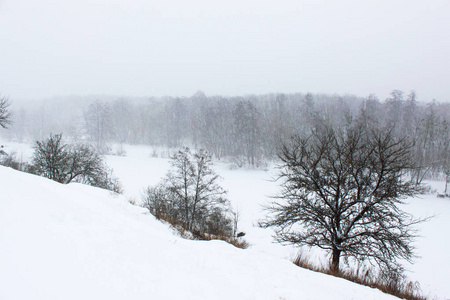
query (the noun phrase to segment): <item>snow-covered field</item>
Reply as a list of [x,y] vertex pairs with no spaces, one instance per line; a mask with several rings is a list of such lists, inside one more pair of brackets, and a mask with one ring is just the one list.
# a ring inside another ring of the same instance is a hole
[[[272,243],[271,230],[257,228],[256,223],[265,216],[260,206],[270,202],[270,196],[277,192],[277,183],[273,182],[276,172],[273,168],[262,170],[230,169],[228,164],[217,162],[216,171],[223,178],[222,185],[229,191],[228,196],[234,207],[239,209],[241,218],[239,225],[251,247],[243,251],[220,241],[201,242],[185,240],[176,236],[167,226],[157,221],[143,209],[129,204],[129,199],[139,203],[143,189],[149,185],[155,185],[165,174],[169,166],[169,158],[152,157],[153,149],[145,146],[125,146],[127,156],[107,156],[107,161],[121,181],[126,192],[121,197],[102,190],[78,184],[61,185],[42,178],[0,167],[0,299],[215,299],[389,299],[393,298],[378,291],[329,276],[301,269],[288,261],[296,255],[296,249]],[[416,243],[420,257],[410,268],[410,278],[419,281],[425,294],[445,299],[450,298],[450,265],[448,253],[450,238],[446,231],[450,223],[450,200],[428,195],[413,199],[405,208],[417,217],[436,215],[431,221],[420,225],[421,238]],[[7,152],[14,150],[25,159],[32,153],[28,145],[2,143],[7,145]]]

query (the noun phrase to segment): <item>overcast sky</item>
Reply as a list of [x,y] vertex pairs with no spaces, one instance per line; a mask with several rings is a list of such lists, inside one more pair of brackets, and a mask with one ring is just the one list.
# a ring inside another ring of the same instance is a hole
[[11,100],[42,98],[56,96],[101,94],[123,96],[190,96],[200,89],[208,95],[239,95],[277,92],[348,93],[364,97],[375,92],[383,101],[391,90],[416,91],[420,100],[450,101],[450,0],[369,1],[331,0],[327,1],[311,0],[274,1],[232,0],[223,1],[169,0],[0,0],[0,93]]

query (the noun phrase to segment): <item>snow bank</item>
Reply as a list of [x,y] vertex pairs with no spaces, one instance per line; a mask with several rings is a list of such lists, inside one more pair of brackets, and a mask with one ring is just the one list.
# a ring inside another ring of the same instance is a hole
[[376,290],[354,284],[345,280],[301,269],[284,259],[277,258],[253,249],[242,250],[220,241],[205,242],[184,240],[174,235],[168,227],[156,220],[144,210],[128,203],[125,197],[115,195],[103,190],[78,184],[63,185],[35,176],[19,172],[0,166],[0,300],[39,299],[267,299],[381,299],[396,299]]

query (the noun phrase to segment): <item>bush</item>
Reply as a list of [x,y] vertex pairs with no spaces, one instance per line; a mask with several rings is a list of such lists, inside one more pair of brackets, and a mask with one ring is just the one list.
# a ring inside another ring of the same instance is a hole
[[80,177],[80,179],[76,179],[76,181],[93,186],[109,190],[116,193],[120,194],[124,193],[123,192],[122,186],[118,178],[113,175],[113,170],[108,168],[104,163],[102,170],[92,176],[89,176],[85,178]]
[[30,167],[28,163],[18,159],[15,152],[9,153],[9,154],[3,151],[3,149],[0,153],[0,165],[2,165],[6,167],[9,167],[15,170],[26,172],[28,172]]
[[111,171],[104,162],[102,157],[94,148],[89,145],[81,144],[71,145],[62,143],[62,133],[56,135],[52,135],[47,139],[43,141],[36,141],[30,171],[35,174],[46,177],[55,181],[66,184],[74,181],[110,190],[121,194],[121,186],[117,178],[113,176]]
[[172,198],[168,189],[161,184],[155,187],[148,187],[144,193],[143,207],[147,208],[157,219],[165,220],[173,224],[178,218],[174,204],[171,200]]

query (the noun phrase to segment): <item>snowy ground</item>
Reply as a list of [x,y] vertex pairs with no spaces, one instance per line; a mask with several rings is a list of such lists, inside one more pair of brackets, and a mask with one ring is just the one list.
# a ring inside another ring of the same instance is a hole
[[[272,181],[277,171],[231,169],[227,163],[216,164],[216,172],[223,177],[222,185],[229,191],[228,196],[234,207],[239,209],[241,217],[240,229],[248,234],[244,237],[252,246],[246,250],[237,249],[222,242],[200,242],[183,240],[177,237],[165,226],[156,221],[139,208],[128,205],[128,200],[140,201],[143,189],[149,185],[156,185],[165,174],[169,165],[167,153],[160,151],[157,157],[152,157],[153,149],[145,146],[125,146],[127,156],[107,156],[107,161],[121,181],[125,190],[124,196],[114,198],[110,193],[76,184],[62,186],[44,179],[0,167],[0,181],[2,192],[0,205],[0,299],[92,299],[96,298],[131,299],[151,298],[156,299],[319,299],[375,299],[390,298],[384,294],[334,278],[297,268],[287,261],[295,256],[297,250],[273,243],[270,230],[256,227],[257,221],[265,217],[261,206],[270,202],[269,196],[277,192],[277,183]],[[447,250],[450,245],[450,236],[445,232],[450,222],[450,200],[429,195],[414,199],[405,208],[417,217],[436,215],[432,220],[420,226],[421,237],[416,244],[420,258],[411,267],[410,279],[419,281],[424,292],[432,298],[436,295],[444,299],[450,298],[450,264]],[[28,145],[7,144],[7,151],[14,150],[26,159],[31,153]]]

